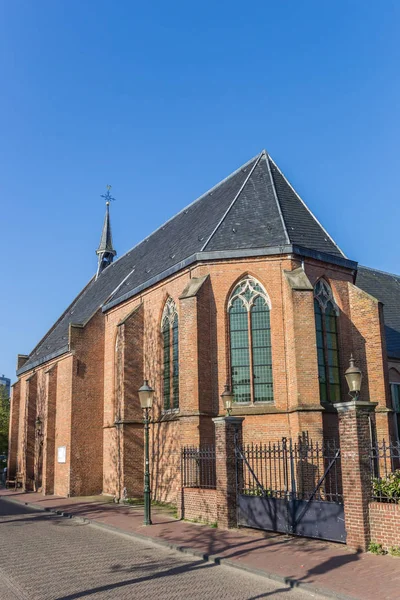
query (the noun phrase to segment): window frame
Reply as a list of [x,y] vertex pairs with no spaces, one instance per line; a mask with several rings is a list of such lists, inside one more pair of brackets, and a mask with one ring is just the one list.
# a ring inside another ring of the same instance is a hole
[[[172,298],[168,298],[165,304],[161,320],[162,356],[162,409],[164,413],[179,410],[179,315],[175,303]],[[165,335],[168,331],[168,350],[166,353]],[[166,394],[166,382],[168,382],[168,394]],[[168,373],[166,373],[166,364],[168,368]],[[166,359],[167,355],[168,361]]]
[[[249,378],[248,386],[250,394],[250,399],[245,401],[235,400],[235,403],[240,406],[270,405],[274,403],[273,367],[272,350],[271,327],[271,301],[263,285],[253,276],[247,275],[236,282],[229,297],[227,308],[228,351],[229,361],[228,367],[229,377],[232,391],[234,394],[234,383],[232,359],[232,354],[235,349],[232,343],[232,327],[231,310],[237,300],[241,301],[243,307],[247,317],[247,347],[237,348],[239,350],[247,350],[248,356],[248,365],[237,365],[238,368],[248,368]],[[258,298],[262,298],[267,308],[268,320],[267,326],[256,330],[267,332],[268,344],[265,348],[268,348],[270,353],[270,364],[262,365],[257,365],[267,369],[270,368],[271,373],[270,377],[271,381],[266,383],[271,389],[271,399],[267,400],[257,400],[255,396],[256,376],[254,370],[254,350],[261,347],[255,346],[254,341],[254,331],[256,331],[253,326],[253,308]]]
[[[334,298],[332,288],[324,278],[320,278],[314,286],[314,318],[316,334],[317,360],[320,397],[320,403],[333,405],[336,400],[332,395],[331,387],[334,386],[338,388],[339,394],[339,402],[342,394],[342,386],[340,370],[340,355],[339,332],[339,308]],[[329,352],[333,350],[328,344],[328,334],[334,334],[336,339],[336,348],[337,366],[331,365],[329,358]],[[327,309],[332,308],[333,315],[335,319],[335,332],[327,331]],[[321,388],[320,367],[323,366],[325,373],[326,399],[322,400]],[[338,374],[338,383],[330,384],[330,368],[337,370]],[[323,353],[324,365],[320,364],[318,349],[323,349]],[[321,331],[317,327],[317,313],[321,318]],[[318,332],[320,331],[322,335],[322,348],[318,343]],[[316,304],[319,308],[319,313],[316,312]],[[319,285],[321,289],[318,290]]]
[[[395,435],[398,442],[400,442],[400,382],[395,382],[389,381],[390,391],[391,403],[393,411],[394,429]],[[396,403],[394,397],[393,391],[396,386],[397,392],[397,408]]]

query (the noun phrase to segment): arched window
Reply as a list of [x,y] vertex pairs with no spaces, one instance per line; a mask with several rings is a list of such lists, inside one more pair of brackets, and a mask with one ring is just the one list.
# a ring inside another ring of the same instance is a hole
[[318,368],[320,392],[320,402],[340,402],[341,398],[339,363],[339,353],[337,324],[338,308],[334,300],[331,288],[325,280],[320,279],[317,283],[314,289],[314,306],[317,342],[318,362]]
[[179,337],[178,322],[178,316],[175,304],[173,300],[169,298],[166,303],[164,309],[161,323],[161,327],[163,343],[163,398],[164,410],[175,409],[179,408],[179,356],[178,341]]
[[273,402],[272,356],[271,349],[270,322],[270,304],[268,296],[262,285],[252,277],[248,276],[238,283],[231,295],[228,306],[229,318],[231,378],[234,397],[236,402],[244,403]]

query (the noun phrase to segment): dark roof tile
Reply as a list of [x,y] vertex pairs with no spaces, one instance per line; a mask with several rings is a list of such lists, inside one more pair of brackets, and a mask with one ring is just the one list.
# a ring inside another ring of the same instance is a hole
[[183,210],[136,246],[101,272],[98,278],[91,281],[34,350],[20,372],[28,370],[35,364],[47,361],[49,356],[65,349],[65,342],[68,338],[69,323],[84,323],[101,307],[111,300],[115,304],[120,302],[136,289],[197,253],[213,251],[273,248],[291,243],[334,256],[345,257],[292,189],[264,150],[260,155],[251,160]]
[[387,352],[389,357],[400,359],[400,276],[361,266],[359,266],[356,281],[356,285],[383,303]]

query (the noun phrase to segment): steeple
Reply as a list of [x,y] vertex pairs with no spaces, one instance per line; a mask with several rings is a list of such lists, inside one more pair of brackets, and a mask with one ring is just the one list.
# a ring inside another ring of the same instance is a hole
[[96,279],[105,268],[111,264],[116,253],[113,247],[112,238],[109,210],[110,201],[115,200],[110,193],[111,186],[108,184],[106,194],[100,196],[106,200],[106,212],[99,246],[96,252],[98,259],[98,265]]

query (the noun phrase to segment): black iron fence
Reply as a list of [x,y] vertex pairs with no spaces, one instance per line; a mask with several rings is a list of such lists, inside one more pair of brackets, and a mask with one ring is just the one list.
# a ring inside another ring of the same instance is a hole
[[216,455],[214,446],[204,446],[200,448],[194,447],[184,447],[181,453],[182,477],[183,487],[214,489],[216,488]]
[[400,441],[386,442],[384,439],[383,442],[374,444],[371,448],[370,457],[372,488],[372,497],[375,501],[394,503],[400,503]]
[[319,500],[343,503],[340,449],[335,440],[314,443],[308,439],[301,439],[295,442],[291,439],[283,438],[276,443],[260,444],[247,444],[237,450],[238,474],[238,490],[240,494],[251,496],[265,496],[273,498],[288,498],[300,500]]

